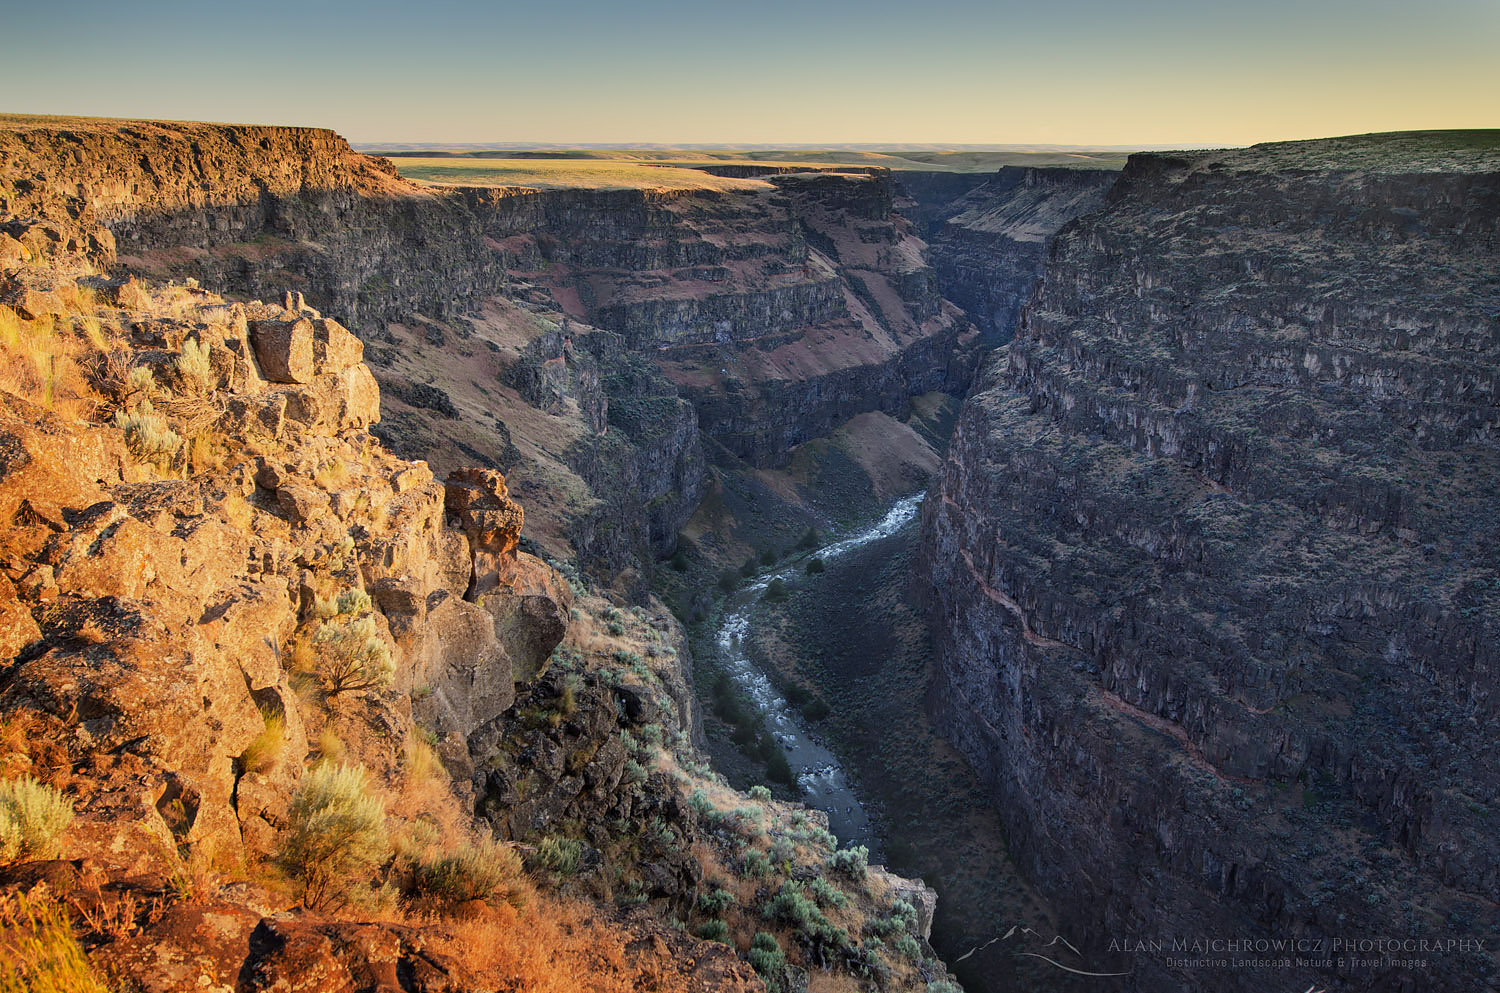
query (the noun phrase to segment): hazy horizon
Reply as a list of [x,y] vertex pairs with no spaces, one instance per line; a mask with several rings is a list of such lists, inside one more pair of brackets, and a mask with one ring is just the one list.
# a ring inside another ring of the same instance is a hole
[[1332,0],[1314,5],[1287,0],[1218,9],[1185,0],[1146,0],[1131,9],[1099,0],[1063,0],[1040,9],[1018,3],[945,0],[918,11],[885,0],[811,5],[769,0],[754,8],[649,0],[629,7],[574,0],[547,5],[486,4],[462,0],[417,7],[392,3],[301,5],[272,0],[245,14],[172,0],[148,0],[127,11],[92,0],[66,0],[7,12],[8,56],[0,66],[0,91],[15,112],[318,126],[335,130],[357,144],[719,146],[1063,145],[1096,149],[1226,146],[1372,132],[1500,127],[1500,65],[1491,48],[1500,31],[1500,5],[1490,0],[1437,0],[1421,8],[1388,0]]

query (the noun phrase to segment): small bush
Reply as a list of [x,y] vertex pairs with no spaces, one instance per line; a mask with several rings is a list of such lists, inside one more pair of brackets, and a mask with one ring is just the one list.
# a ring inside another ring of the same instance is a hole
[[332,602],[317,598],[313,610],[323,621],[313,639],[318,655],[317,669],[325,690],[331,696],[345,693],[388,688],[394,675],[394,665],[389,649],[370,614],[372,603],[367,593],[358,589],[349,589]]
[[557,836],[547,836],[538,845],[532,860],[537,866],[564,878],[570,877],[578,872],[582,859],[582,845],[578,840]]
[[847,902],[847,895],[841,890],[822,877],[817,877],[810,881],[806,890],[821,907],[843,908]]
[[784,602],[788,597],[788,591],[785,582],[779,577],[770,580],[763,595],[763,600],[770,602]]
[[389,853],[383,806],[379,798],[370,793],[368,775],[362,767],[324,764],[306,773],[293,799],[288,816],[289,826],[280,857],[281,864],[295,878],[304,883],[303,905],[310,908],[339,906],[347,902],[349,893]]
[[776,938],[767,932],[757,932],[754,936],[747,958],[753,969],[766,982],[768,993],[780,993],[784,989],[783,984],[786,965],[786,958]]
[[210,360],[210,350],[208,346],[192,339],[185,339],[178,356],[174,363],[175,368],[180,377],[190,388],[199,392],[210,392],[214,386]]
[[760,564],[768,567],[774,564],[777,560],[779,556],[775,550],[768,548],[760,552],[759,560]]
[[736,588],[740,581],[740,576],[738,572],[734,570],[727,570],[719,575],[718,584],[720,590],[726,593],[731,592]]
[[813,557],[806,565],[806,573],[810,575],[820,574],[825,572],[825,564],[823,558]]
[[59,791],[28,776],[0,782],[0,862],[55,857],[58,851],[57,839],[72,822],[73,814],[71,803]]
[[132,412],[120,411],[115,414],[115,425],[124,432],[127,450],[137,461],[161,464],[171,459],[182,445],[182,438],[168,427],[164,418],[156,413],[150,401],[142,398]]
[[852,846],[849,848],[833,852],[826,862],[827,867],[832,871],[846,876],[857,882],[863,882],[867,876],[868,850],[865,846]]
[[753,800],[764,803],[771,800],[772,794],[769,788],[763,785],[756,784],[750,787],[748,791],[748,796]]
[[716,941],[726,944],[730,944],[728,926],[723,920],[711,919],[699,925],[695,932],[698,937],[705,940]]
[[697,904],[699,909],[704,913],[716,916],[722,915],[727,908],[737,903],[734,894],[727,890],[716,887],[711,890],[699,894]]
[[743,855],[741,865],[741,875],[756,878],[768,878],[773,875],[774,867],[769,857],[763,852],[755,848],[748,848]]
[[755,575],[758,570],[758,559],[753,555],[744,562],[740,568],[740,574],[744,577],[749,577]]
[[776,895],[762,907],[762,916],[768,919],[781,921],[795,928],[804,941],[816,949],[839,951],[849,946],[848,934],[832,924],[814,901],[807,896],[802,885],[795,881],[784,882]]
[[519,907],[525,904],[526,890],[522,862],[511,846],[484,839],[476,843],[465,844],[456,851],[418,864],[415,873],[416,883],[419,889],[450,904],[458,904],[500,896],[513,906]]

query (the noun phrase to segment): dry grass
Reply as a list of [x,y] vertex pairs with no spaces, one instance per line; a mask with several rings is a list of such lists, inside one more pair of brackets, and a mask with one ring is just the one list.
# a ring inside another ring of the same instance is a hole
[[107,993],[107,988],[94,972],[75,936],[67,912],[59,904],[33,904],[19,893],[0,898],[0,993]]
[[393,160],[401,174],[406,178],[445,185],[511,187],[558,189],[709,190],[713,191],[766,190],[771,186],[764,181],[735,179],[713,176],[695,169],[664,167],[620,160],[469,158],[398,158]]
[[529,993],[575,993],[578,989],[603,993],[627,993],[639,988],[624,947],[629,936],[590,920],[590,913],[580,906],[543,897],[534,901],[521,911],[505,904],[483,915],[456,922],[432,937],[431,946],[456,958],[503,989],[525,990]]
[[87,381],[82,360],[87,346],[76,339],[66,318],[43,317],[37,320],[25,320],[8,307],[0,306],[0,389],[65,418],[77,420],[90,416],[97,404],[97,397]]

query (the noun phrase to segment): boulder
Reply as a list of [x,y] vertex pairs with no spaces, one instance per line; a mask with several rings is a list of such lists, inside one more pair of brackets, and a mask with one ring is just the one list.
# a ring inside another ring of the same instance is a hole
[[248,324],[252,342],[264,377],[272,382],[302,384],[309,383],[315,378],[314,351],[314,324],[308,318],[288,316],[255,320]]
[[335,320],[321,318],[314,321],[313,354],[316,374],[323,375],[342,372],[362,362],[364,347],[361,340]]

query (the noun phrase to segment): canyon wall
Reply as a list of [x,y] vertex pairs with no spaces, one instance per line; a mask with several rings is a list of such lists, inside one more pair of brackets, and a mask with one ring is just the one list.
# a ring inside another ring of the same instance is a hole
[[1060,168],[1005,167],[985,182],[944,205],[933,220],[940,221],[930,238],[932,258],[942,294],[963,309],[980,328],[987,342],[1002,344],[1010,339],[1020,308],[1030,296],[1043,270],[1046,240],[1072,218],[1096,210],[1119,173],[1113,171]]
[[[440,472],[464,463],[503,468],[534,509],[534,533],[548,552],[572,556],[639,596],[652,559],[672,553],[678,531],[702,494],[708,465],[699,435],[712,439],[708,450],[754,467],[779,464],[791,447],[872,409],[902,415],[911,396],[937,389],[961,393],[973,372],[976,336],[961,312],[941,299],[912,224],[893,213],[894,188],[886,170],[772,174],[719,189],[612,190],[426,187],[399,178],[386,160],[360,155],[327,130],[216,125],[21,119],[0,130],[0,165],[7,213],[48,220],[17,227],[16,235],[159,279],[192,277],[208,288],[279,301],[289,289],[360,334],[389,401],[380,436],[402,455],[427,458]],[[658,371],[645,394],[632,355],[645,356]],[[652,401],[667,418],[639,416]],[[611,418],[610,404],[633,408]]]
[[[925,574],[940,659],[928,704],[943,729],[990,783],[1016,859],[1057,907],[1060,929],[1103,969],[1129,971],[1128,988],[1475,990],[1495,982],[1493,939],[1500,863],[1496,630],[1500,625],[1500,526],[1494,494],[1500,483],[1500,152],[1480,134],[1430,133],[1267,145],[1236,151],[1135,155],[1099,210],[1069,223],[1050,245],[1043,282],[1007,351],[994,354],[966,400],[940,480],[924,509]],[[1286,969],[1272,964],[1205,973],[1133,943],[1216,938],[1357,939],[1379,937],[1469,940],[1410,969],[1389,963]]]

